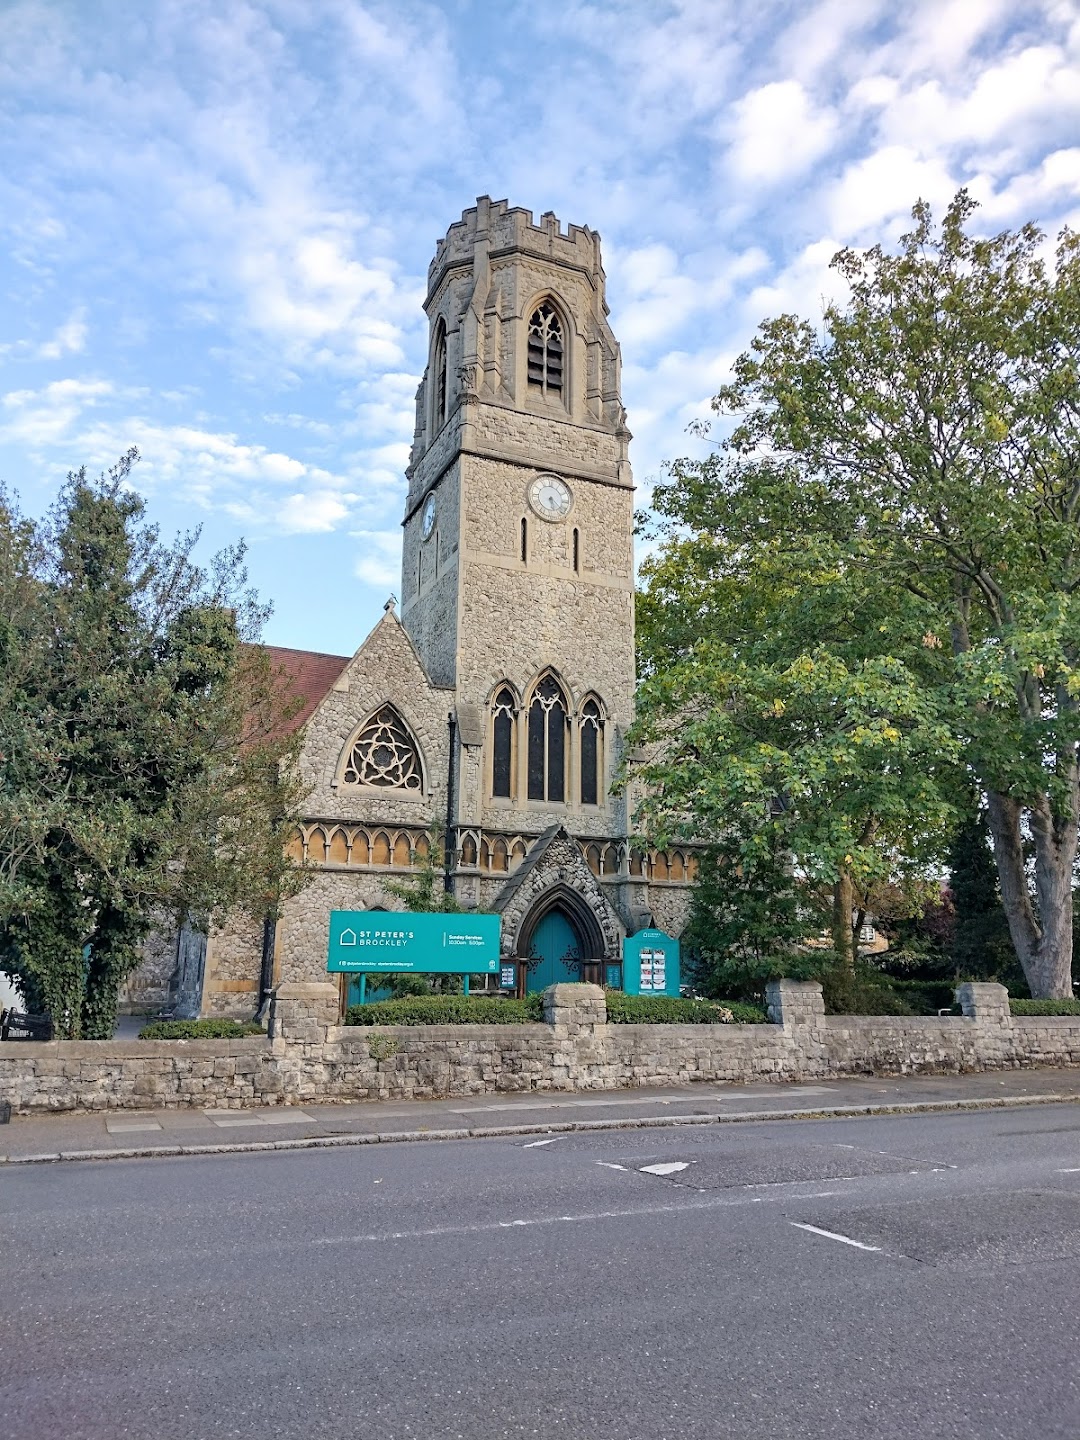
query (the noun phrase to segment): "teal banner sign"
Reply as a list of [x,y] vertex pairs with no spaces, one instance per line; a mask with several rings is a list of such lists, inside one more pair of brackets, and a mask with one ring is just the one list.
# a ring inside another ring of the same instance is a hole
[[679,941],[658,929],[645,929],[623,940],[623,986],[626,994],[678,996],[680,983],[679,964]]
[[355,973],[398,972],[439,973],[499,973],[500,921],[498,915],[358,911],[331,911],[327,971]]

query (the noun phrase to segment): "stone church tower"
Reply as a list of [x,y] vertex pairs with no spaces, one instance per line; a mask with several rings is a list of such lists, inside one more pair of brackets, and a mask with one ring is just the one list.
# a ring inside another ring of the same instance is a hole
[[324,981],[330,909],[404,908],[385,881],[403,879],[427,853],[433,828],[448,837],[445,878],[460,904],[500,914],[503,954],[523,991],[571,978],[619,984],[622,938],[649,924],[678,935],[685,922],[694,857],[684,852],[654,853],[632,843],[627,798],[612,789],[632,713],[634,690],[633,490],[617,343],[609,326],[599,236],[587,229],[482,198],[438,242],[428,277],[429,356],[418,394],[405,509],[400,620],[392,606],[352,658],[282,650],[271,652],[304,699],[301,768],[311,790],[291,853],[319,869],[314,882],[288,906],[273,935],[213,934],[206,949],[202,1013],[247,1013],[269,982]]

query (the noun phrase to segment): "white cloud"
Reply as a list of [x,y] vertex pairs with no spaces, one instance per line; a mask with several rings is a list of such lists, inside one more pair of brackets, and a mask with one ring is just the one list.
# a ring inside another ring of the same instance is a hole
[[[0,440],[26,446],[33,451],[58,443],[68,436],[73,426],[86,409],[93,407],[115,394],[113,385],[107,381],[86,381],[70,378],[50,383],[39,391],[27,389],[9,392],[0,399]],[[110,465],[121,452],[117,449],[109,461]]]
[[831,147],[837,135],[837,120],[833,110],[815,107],[803,86],[796,80],[773,81],[745,95],[734,107],[734,133],[727,162],[737,181],[749,184],[769,185],[802,174]]
[[909,212],[919,198],[926,200],[936,209],[944,208],[960,186],[941,157],[924,158],[910,147],[891,144],[848,164],[838,181],[828,188],[824,198],[825,216],[832,231],[849,239],[874,232],[877,239],[884,223]]
[[360,543],[359,551],[354,566],[354,574],[368,585],[394,589],[400,584],[401,572],[401,531],[367,531],[351,532]]
[[39,346],[36,353],[38,359],[56,359],[68,354],[80,353],[84,350],[88,331],[83,311],[78,310],[57,330],[53,338]]
[[349,506],[346,497],[327,491],[291,494],[277,507],[276,520],[278,528],[288,533],[312,533],[334,531],[349,514]]

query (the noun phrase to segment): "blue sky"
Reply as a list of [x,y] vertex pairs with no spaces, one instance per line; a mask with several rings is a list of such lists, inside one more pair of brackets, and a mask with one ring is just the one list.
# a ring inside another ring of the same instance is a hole
[[389,0],[0,0],[0,477],[34,514],[47,507],[69,468],[105,469],[133,443],[144,455],[134,478],[165,533],[202,524],[205,553],[245,536],[254,584],[276,607],[266,637],[276,643],[349,654],[360,642],[398,581],[399,528],[416,387],[426,351],[423,284],[435,241],[479,193],[600,230],[642,501],[663,461],[690,449],[685,425],[700,414],[761,319],[787,309],[814,316],[835,288],[827,263],[838,246],[894,239],[920,195],[941,209],[961,184],[982,201],[981,226],[1080,224],[1080,0],[548,0]]

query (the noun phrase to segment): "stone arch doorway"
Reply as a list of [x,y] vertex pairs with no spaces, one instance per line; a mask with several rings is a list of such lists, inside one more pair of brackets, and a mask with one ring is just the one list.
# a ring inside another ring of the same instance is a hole
[[592,911],[583,898],[567,887],[560,887],[542,897],[530,910],[519,931],[517,955],[526,961],[525,989],[529,993],[541,991],[553,984],[579,981],[593,976],[594,971],[601,968],[605,951],[603,935]]

